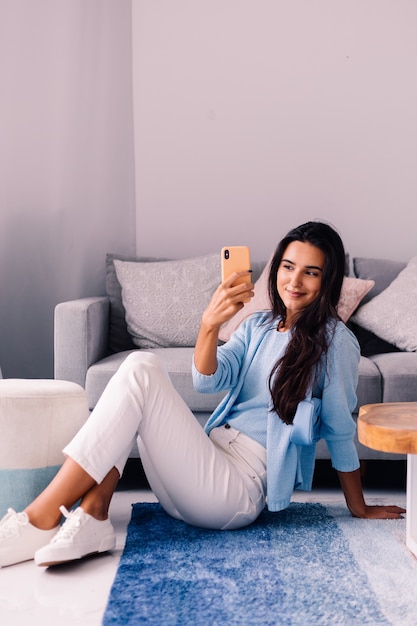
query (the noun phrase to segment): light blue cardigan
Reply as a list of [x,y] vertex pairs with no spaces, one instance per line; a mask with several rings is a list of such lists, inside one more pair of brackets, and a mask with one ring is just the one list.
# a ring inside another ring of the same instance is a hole
[[[327,354],[323,355],[321,372],[313,387],[313,399],[320,418],[315,433],[317,441],[320,437],[326,440],[334,469],[348,473],[359,468],[359,459],[353,439],[356,428],[352,415],[357,401],[356,391],[360,350],[355,337],[340,320],[336,326]],[[276,327],[277,322],[271,323],[269,312],[258,312],[246,319],[238,328],[227,343],[217,349],[218,369],[210,377],[199,373],[193,363],[193,381],[196,390],[203,393],[213,393],[224,390],[230,390],[210,417],[205,427],[207,433],[226,422],[229,413],[244,383],[246,373],[261,342],[267,339],[268,331]],[[298,446],[290,442],[291,429],[273,412],[269,412],[267,420],[267,508],[272,511],[282,510],[289,505],[293,489],[311,490],[315,459],[315,443],[309,446]],[[269,376],[269,372],[259,372],[263,376]]]

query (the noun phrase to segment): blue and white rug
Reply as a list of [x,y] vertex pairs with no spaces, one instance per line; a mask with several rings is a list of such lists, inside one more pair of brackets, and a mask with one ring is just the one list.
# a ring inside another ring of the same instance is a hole
[[159,504],[134,504],[125,547],[111,591],[103,622],[103,626],[149,624],[161,626],[280,625],[296,626],[365,625],[379,626],[388,625],[415,626],[417,622],[417,561],[405,547],[405,520],[385,521],[352,519],[345,506],[292,503],[288,509],[279,513],[264,512],[252,526],[236,531],[212,531],[195,528],[166,516]]

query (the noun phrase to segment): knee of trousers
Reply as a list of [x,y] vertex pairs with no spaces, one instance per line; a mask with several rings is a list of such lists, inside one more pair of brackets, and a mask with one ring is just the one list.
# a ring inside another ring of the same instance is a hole
[[133,378],[136,382],[138,377],[140,377],[145,374],[147,379],[157,377],[163,376],[169,379],[168,373],[159,357],[152,353],[138,350],[128,355],[122,364],[119,369],[119,376],[125,376],[128,380]]
[[162,372],[165,369],[159,357],[152,353],[140,350],[138,350],[129,354],[125,359],[121,365],[119,369],[128,371],[151,367],[152,368],[160,369]]

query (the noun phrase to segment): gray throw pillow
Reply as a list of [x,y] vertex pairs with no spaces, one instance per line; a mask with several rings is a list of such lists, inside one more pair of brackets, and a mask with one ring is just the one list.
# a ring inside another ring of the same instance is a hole
[[122,300],[126,315],[127,326],[135,346],[143,348],[194,346],[196,341],[202,315],[220,281],[220,254],[214,254],[201,257],[174,261],[140,262],[113,260],[118,280],[122,288]]
[[110,305],[109,335],[108,339],[109,343],[109,351],[111,354],[134,349],[136,348],[128,331],[126,320],[126,314],[122,300],[121,286],[118,280],[114,264],[114,258],[125,261],[148,262],[156,262],[168,260],[163,258],[129,256],[112,253],[106,254],[106,293],[109,299]]
[[405,351],[417,351],[417,256],[414,256],[388,287],[376,296],[369,302],[361,306],[351,318],[353,322],[370,331],[382,339]]

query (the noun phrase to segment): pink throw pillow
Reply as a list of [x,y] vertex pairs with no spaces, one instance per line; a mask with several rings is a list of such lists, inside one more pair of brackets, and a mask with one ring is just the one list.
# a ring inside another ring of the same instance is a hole
[[368,280],[351,277],[345,277],[343,281],[341,293],[337,309],[342,321],[346,323],[357,308],[362,300],[375,284],[375,280]]

